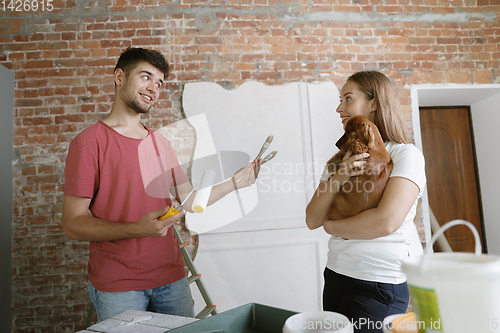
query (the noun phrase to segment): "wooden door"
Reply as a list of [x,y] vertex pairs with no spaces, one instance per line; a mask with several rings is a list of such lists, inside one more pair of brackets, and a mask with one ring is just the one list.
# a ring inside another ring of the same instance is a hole
[[[455,219],[461,219],[469,221],[476,227],[480,234],[484,253],[486,249],[481,203],[473,136],[469,107],[435,108],[420,108],[420,118],[423,152],[425,158],[428,196],[429,200],[429,205],[440,225]],[[466,226],[455,226],[444,233],[453,251],[464,252],[474,252],[474,236]]]

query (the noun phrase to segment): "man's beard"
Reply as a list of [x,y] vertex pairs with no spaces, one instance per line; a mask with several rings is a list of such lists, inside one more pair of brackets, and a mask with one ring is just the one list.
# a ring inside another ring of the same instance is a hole
[[149,104],[149,106],[143,106],[138,99],[137,95],[136,95],[132,92],[129,91],[127,86],[125,86],[122,93],[122,98],[125,104],[135,111],[137,113],[143,114],[148,113],[153,105],[153,103]]
[[146,108],[140,104],[137,100],[138,99],[128,98],[125,102],[129,107],[133,109],[136,113],[145,114],[149,112],[152,106],[153,105],[148,105],[150,106]]

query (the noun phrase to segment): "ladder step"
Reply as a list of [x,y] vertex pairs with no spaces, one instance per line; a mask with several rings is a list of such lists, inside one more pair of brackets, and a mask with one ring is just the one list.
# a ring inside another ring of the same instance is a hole
[[202,311],[195,316],[196,319],[203,319],[207,317],[208,315],[214,311],[215,311],[216,307],[215,305],[207,305]]
[[210,313],[212,316],[217,314],[216,306],[213,303],[201,279],[201,274],[198,273],[194,264],[191,258],[186,249],[186,243],[183,242],[175,226],[173,226],[174,233],[179,243],[182,255],[190,273],[191,273],[191,276],[187,278],[189,284],[195,282],[207,306],[194,318],[201,319],[205,319]]
[[201,278],[201,274],[194,274],[196,275],[192,275],[187,279],[189,284],[198,280]]

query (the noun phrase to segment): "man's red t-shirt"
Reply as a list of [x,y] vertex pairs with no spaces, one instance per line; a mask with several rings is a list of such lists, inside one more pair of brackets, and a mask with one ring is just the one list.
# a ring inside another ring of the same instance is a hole
[[[162,182],[160,188],[169,189],[173,179],[178,186],[188,181],[183,172],[179,172],[179,164],[174,151],[169,141],[159,134],[148,129],[149,135],[144,139],[136,139],[123,136],[103,122],[99,121],[78,134],[70,145],[66,161],[64,195],[92,198],[90,209],[93,216],[107,221],[135,223],[149,212],[163,208],[171,203],[170,198],[149,196],[146,192],[145,173],[149,175],[148,179],[149,185],[155,182],[155,176],[148,173],[159,173],[176,167],[174,175],[161,176],[156,179]],[[166,237],[149,237],[114,241],[90,242],[88,270],[89,280],[97,290],[107,292],[136,290],[156,288],[179,280],[185,276],[184,263],[178,244],[171,227]],[[162,165],[152,147],[154,141],[156,141]],[[150,147],[144,150],[139,151],[140,147]]]

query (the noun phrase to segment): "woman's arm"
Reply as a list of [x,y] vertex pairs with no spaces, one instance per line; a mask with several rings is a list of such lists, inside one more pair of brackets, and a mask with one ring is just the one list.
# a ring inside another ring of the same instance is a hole
[[348,218],[337,220],[325,220],[323,224],[324,230],[329,234],[338,236],[347,239],[372,239],[389,235],[399,229],[408,213],[413,205],[419,193],[419,188],[415,183],[405,178],[399,177],[394,177],[389,179],[380,202],[377,207],[362,212],[354,216]]
[[328,214],[333,198],[340,190],[344,184],[348,181],[350,177],[360,175],[363,173],[363,167],[366,162],[362,160],[368,157],[368,154],[360,154],[351,156],[351,152],[347,152],[336,173],[329,178],[328,181],[320,181],[320,182],[314,194],[306,208],[306,223],[308,228],[312,230],[322,226]]
[[334,174],[328,181],[320,181],[319,185],[309,203],[306,208],[306,224],[311,231],[317,228],[322,226],[324,221],[328,214],[330,206],[335,194],[337,194],[340,190],[339,183],[334,180],[335,176]]

